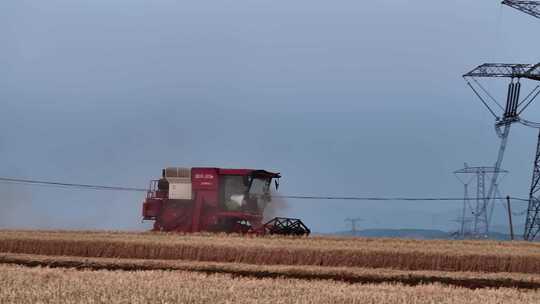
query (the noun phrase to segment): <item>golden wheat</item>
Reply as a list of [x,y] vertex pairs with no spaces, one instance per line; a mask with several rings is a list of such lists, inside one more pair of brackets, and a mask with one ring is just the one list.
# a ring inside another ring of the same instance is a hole
[[352,283],[370,283],[397,282],[409,285],[414,285],[438,282],[443,284],[471,288],[502,287],[508,287],[526,289],[540,289],[540,275],[517,273],[481,273],[459,272],[423,271],[407,271],[403,270],[344,267],[302,266],[274,265],[256,265],[233,263],[157,260],[146,260],[124,259],[29,255],[25,254],[12,254],[0,253],[0,263],[20,265],[36,267],[41,266],[80,269],[137,271],[142,270],[157,270],[186,271],[208,273],[223,273],[238,276],[260,278],[274,278],[278,277],[311,280],[334,280]]
[[428,303],[457,304],[470,303],[511,304],[540,302],[540,292],[536,291],[525,292],[513,289],[481,289],[473,290],[432,284],[415,286],[405,286],[397,284],[358,285],[331,281],[311,281],[284,279],[257,279],[235,278],[228,275],[209,275],[185,272],[152,271],[136,272],[84,271],[41,268],[27,268],[15,266],[0,266],[0,303],[186,303],[346,303],[385,303],[389,304]]
[[389,268],[409,270],[465,271],[474,272],[516,272],[540,274],[540,244],[521,242],[467,241],[429,241],[385,239],[337,238],[314,237],[310,238],[260,237],[203,234],[197,235],[187,235],[156,233],[75,232],[33,231],[0,231],[0,252],[91,257],[185,260],[225,262],[268,265],[315,265],[319,266]]

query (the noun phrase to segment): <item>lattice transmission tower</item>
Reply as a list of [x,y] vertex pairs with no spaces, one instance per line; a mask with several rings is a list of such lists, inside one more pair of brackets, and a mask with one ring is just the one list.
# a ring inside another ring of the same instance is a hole
[[[487,63],[477,67],[471,71],[463,75],[469,86],[478,97],[484,105],[495,118],[495,126],[496,132],[500,139],[500,144],[496,161],[494,167],[494,172],[491,177],[486,195],[487,205],[493,205],[492,199],[495,195],[496,187],[510,132],[511,125],[515,123],[520,123],[526,126],[536,128],[540,128],[540,124],[523,119],[521,115],[537,97],[540,93],[540,85],[538,85],[532,90],[522,99],[520,98],[521,88],[521,82],[525,80],[540,81],[540,64],[533,65],[529,64],[511,64]],[[477,78],[510,78],[505,104],[499,103],[481,84]],[[540,204],[535,204],[536,200],[531,200],[531,209],[540,208]],[[540,230],[540,222],[533,218],[532,224]]]
[[[522,80],[540,81],[540,64],[517,64],[495,63],[485,63],[463,75],[470,87],[489,111],[495,118],[495,128],[500,140],[500,146],[494,168],[498,171],[501,167],[507,143],[511,125],[518,122],[526,126],[540,129],[540,124],[523,119],[521,115],[540,93],[540,85],[536,86],[525,98],[520,99],[521,85]],[[538,184],[540,177],[540,132],[534,165],[532,182],[529,197],[529,203],[524,235],[524,240],[533,240],[540,230],[540,201],[538,196],[540,188]],[[480,83],[476,78],[509,78],[510,81],[504,106],[495,99]],[[540,19],[540,1],[521,1],[505,0],[501,3]],[[491,178],[487,198],[488,202],[494,197],[499,173],[495,172]]]
[[531,241],[535,239],[540,231],[540,182],[540,130],[539,132],[536,151],[533,169],[532,181],[529,194],[529,200],[525,225],[524,236],[524,240],[529,240]]
[[462,209],[459,217],[452,221],[457,223],[461,226],[457,232],[452,233],[453,236],[457,236],[458,238],[463,239],[470,237],[472,234],[472,229],[471,224],[473,220],[471,216],[473,208],[470,202],[469,191],[469,187],[473,179],[471,178],[467,180],[463,180],[458,177],[459,180],[463,183],[464,189],[464,196]]
[[351,228],[351,234],[354,236],[356,236],[358,230],[357,229],[357,222],[359,222],[363,220],[360,218],[347,218],[346,217],[345,222],[350,222]]
[[[540,186],[539,182],[540,178],[540,130],[539,132],[536,151],[533,168],[532,180],[529,195],[529,201],[527,211],[527,215],[525,224],[524,235],[524,240],[534,240],[540,231]],[[503,4],[512,7],[523,12],[539,19],[540,19],[540,1],[520,1],[506,0],[501,3]]]
[[[476,167],[469,167],[466,163],[464,168],[454,171],[455,176],[464,184],[464,197],[461,221],[461,233],[462,237],[469,235],[473,238],[483,238],[489,235],[489,228],[494,208],[494,203],[487,196],[486,182],[491,179],[494,175],[506,174],[509,172],[499,168],[482,166]],[[473,185],[476,189],[476,196],[473,201],[469,196],[469,187]],[[472,216],[472,227],[466,230],[467,215]],[[497,197],[501,197],[496,183],[494,186],[494,193]]]
[[540,19],[540,1],[521,1],[505,0],[501,2],[503,3],[502,4],[512,7],[525,13]]

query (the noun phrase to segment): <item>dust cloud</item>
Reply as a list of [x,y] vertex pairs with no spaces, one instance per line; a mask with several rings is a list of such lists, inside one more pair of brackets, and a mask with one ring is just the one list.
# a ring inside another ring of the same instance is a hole
[[263,213],[263,217],[264,221],[266,221],[270,220],[275,217],[287,217],[287,216],[286,212],[289,207],[288,201],[284,198],[272,195],[272,199],[271,200],[266,207]]
[[44,228],[51,227],[52,221],[44,214],[40,214],[33,205],[31,192],[27,188],[9,184],[0,184],[0,228],[9,228],[13,229],[18,228]]
[[0,184],[0,229],[33,229],[56,230],[117,230],[140,231],[150,230],[148,223],[141,223],[140,210],[140,205],[132,203],[141,201],[140,194],[101,192],[90,193],[86,191],[43,187],[37,187],[31,188],[27,186],[11,184]]

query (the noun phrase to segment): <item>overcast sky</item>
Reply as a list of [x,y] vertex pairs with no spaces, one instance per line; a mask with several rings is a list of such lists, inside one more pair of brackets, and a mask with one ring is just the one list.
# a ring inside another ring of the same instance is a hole
[[[498,144],[493,126],[494,120],[464,83],[460,75],[485,62],[538,62],[540,21],[502,5],[497,1],[410,1],[400,0],[360,1],[306,1],[226,0],[216,1],[60,0],[39,1],[5,0],[0,2],[0,176],[98,184],[143,187],[166,166],[206,166],[265,169],[282,172],[280,194],[399,196],[463,196],[462,184],[451,174],[466,162],[470,165],[493,165]],[[145,229],[149,226],[140,223],[142,193],[102,192],[1,185],[0,227],[106,229]],[[343,219],[354,215],[364,219],[359,228],[431,228],[449,230],[458,228],[451,220],[458,216],[461,202],[447,203],[303,201],[290,200],[282,215],[302,218],[314,231],[327,232],[346,229]],[[535,130],[516,125],[512,131],[503,167],[511,171],[501,184],[503,194],[527,197],[537,136]],[[506,81],[486,81],[486,85],[502,100]],[[506,230],[503,207],[497,206],[494,225]],[[533,105],[525,116],[530,120],[540,120],[540,107]],[[520,231],[524,219],[515,220]],[[526,206],[515,203],[518,213]]]

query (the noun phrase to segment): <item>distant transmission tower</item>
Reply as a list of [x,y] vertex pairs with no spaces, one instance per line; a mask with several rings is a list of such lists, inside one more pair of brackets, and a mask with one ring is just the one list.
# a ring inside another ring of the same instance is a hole
[[[461,226],[460,233],[464,238],[465,234],[469,234],[474,238],[479,238],[489,236],[489,229],[494,207],[494,202],[487,196],[486,189],[486,180],[491,179],[496,175],[504,174],[508,173],[508,171],[493,167],[469,167],[466,163],[464,168],[454,171],[455,176],[464,184],[464,197],[462,213],[460,220]],[[476,186],[476,197],[473,201],[469,197],[469,185]],[[466,231],[466,223],[471,220],[466,217],[470,214],[472,217],[472,226],[469,231]],[[496,195],[499,193],[497,184],[495,183],[493,191]],[[474,205],[470,203],[474,201]]]
[[347,218],[346,217],[345,222],[350,222],[351,226],[351,233],[352,235],[356,235],[357,229],[356,223],[362,220],[363,219],[357,218]]
[[[473,219],[467,215],[471,214],[472,207],[470,207],[470,201],[468,188],[474,177],[472,177],[468,177],[468,179],[464,180],[458,177],[459,180],[463,183],[464,189],[464,195],[463,204],[460,216],[456,219],[451,221],[458,223],[460,225],[460,229],[456,232],[452,234],[464,239],[472,234],[471,231],[472,230],[470,225]],[[466,163],[464,167],[468,167]]]

